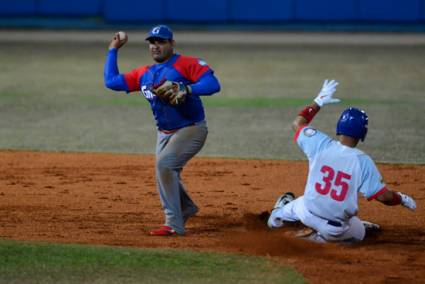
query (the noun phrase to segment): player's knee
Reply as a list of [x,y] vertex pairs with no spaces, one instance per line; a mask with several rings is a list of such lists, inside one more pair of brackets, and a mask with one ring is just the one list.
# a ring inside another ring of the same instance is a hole
[[175,170],[179,168],[177,161],[177,157],[174,155],[168,155],[164,156],[158,157],[156,164],[157,171],[161,173],[165,172],[169,172]]
[[349,231],[352,237],[359,241],[361,241],[365,238],[366,232],[364,225],[358,217],[352,217],[349,221],[350,229]]
[[163,173],[171,170],[170,166],[169,165],[166,161],[162,160],[158,160],[156,164],[156,168],[159,173]]

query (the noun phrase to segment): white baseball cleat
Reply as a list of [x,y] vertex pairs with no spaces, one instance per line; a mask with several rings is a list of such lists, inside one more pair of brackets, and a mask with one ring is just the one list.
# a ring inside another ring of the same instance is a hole
[[277,200],[275,204],[273,209],[280,208],[284,206],[295,199],[295,197],[293,193],[291,192],[286,192],[286,193],[280,196]]
[[267,224],[269,228],[274,229],[282,227],[284,224],[284,220],[280,217],[275,217],[278,213],[278,209],[280,209],[287,204],[294,200],[295,198],[294,194],[291,192],[287,192],[279,197],[276,202],[269,218]]

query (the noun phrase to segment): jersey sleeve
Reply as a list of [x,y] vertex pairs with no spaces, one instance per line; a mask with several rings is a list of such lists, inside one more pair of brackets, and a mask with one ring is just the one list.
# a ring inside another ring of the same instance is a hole
[[309,159],[313,157],[318,153],[330,146],[333,139],[321,132],[310,126],[304,126],[306,127],[299,128],[297,132],[294,137],[294,140]]
[[380,173],[375,164],[369,156],[365,155],[361,155],[359,158],[360,165],[362,173],[361,176],[361,183],[359,191],[363,196],[369,200],[375,199],[382,194],[388,190],[385,185],[382,181],[382,177]]
[[174,64],[174,68],[187,79],[194,83],[198,81],[206,72],[209,72],[213,73],[213,72],[206,63],[206,62],[200,59],[192,57],[184,56],[180,55],[179,57]]
[[118,64],[117,65],[118,50],[115,48],[111,48],[108,52],[104,68],[104,82],[106,87],[113,90],[118,91],[127,91],[127,86],[125,82],[124,77],[123,75],[119,73]]
[[213,74],[211,71],[206,71],[196,83],[190,85],[191,87],[191,94],[196,95],[211,95],[220,91],[220,84],[218,80]]
[[128,92],[139,91],[140,89],[140,79],[143,75],[148,69],[148,66],[145,66],[137,68],[129,72],[124,74],[124,79],[126,83],[128,88]]

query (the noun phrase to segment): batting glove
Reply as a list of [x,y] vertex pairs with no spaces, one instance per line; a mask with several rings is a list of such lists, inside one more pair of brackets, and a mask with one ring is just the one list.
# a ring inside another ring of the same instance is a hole
[[416,209],[416,204],[415,200],[411,197],[407,195],[400,192],[398,192],[398,194],[401,198],[401,204],[409,209],[413,211]]
[[339,83],[337,81],[333,80],[330,81],[326,79],[323,85],[321,90],[317,96],[314,100],[315,103],[321,107],[324,105],[329,104],[338,103],[342,100],[335,98],[333,98],[333,95],[336,91],[336,87]]

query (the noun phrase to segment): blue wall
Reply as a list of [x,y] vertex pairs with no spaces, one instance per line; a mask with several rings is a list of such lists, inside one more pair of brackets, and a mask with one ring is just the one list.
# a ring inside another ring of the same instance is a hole
[[[385,20],[408,21],[416,21],[422,19],[424,14],[423,7],[424,1],[420,0],[403,0],[405,1],[397,0],[359,0],[359,18],[363,20]],[[393,7],[390,9],[381,9],[387,6]]]
[[217,22],[222,22],[228,20],[228,6],[229,0],[178,0],[180,1],[172,0],[167,0],[165,7],[165,19],[171,21],[177,21],[192,22],[196,21]]
[[260,23],[305,21],[327,21],[336,22],[340,21],[361,22],[425,22],[425,0],[154,0],[69,0],[65,1],[55,0],[0,0],[0,15],[9,17],[18,16],[92,16],[103,17],[108,23],[127,22],[145,23],[168,22],[192,23],[197,22],[220,23],[242,23],[251,22]]
[[140,21],[162,21],[165,19],[164,12],[165,0],[154,0],[156,1],[148,0],[118,0],[105,0],[104,2],[103,17],[108,21],[117,22],[121,21],[125,22]]
[[[101,11],[101,0],[70,0],[66,1],[52,0],[37,0],[38,8],[38,14],[47,16],[51,15],[62,16],[78,16],[99,15]],[[10,2],[8,1],[4,1],[0,0],[0,2]]]
[[260,21],[264,22],[279,21],[285,21],[294,20],[294,8],[295,0],[253,0],[249,1],[249,5],[247,5],[248,1],[246,0],[234,0],[230,1],[229,8],[229,17],[231,21],[238,22],[253,22]]
[[357,19],[357,0],[297,0],[296,3],[296,19],[303,20],[338,20],[351,21]]
[[0,0],[0,15],[14,15],[18,16],[25,15],[34,15],[37,11],[37,0]]
[[67,1],[53,0],[0,0],[0,15],[13,16],[20,16],[24,15],[33,16],[80,16],[101,15],[103,0],[71,0]]

